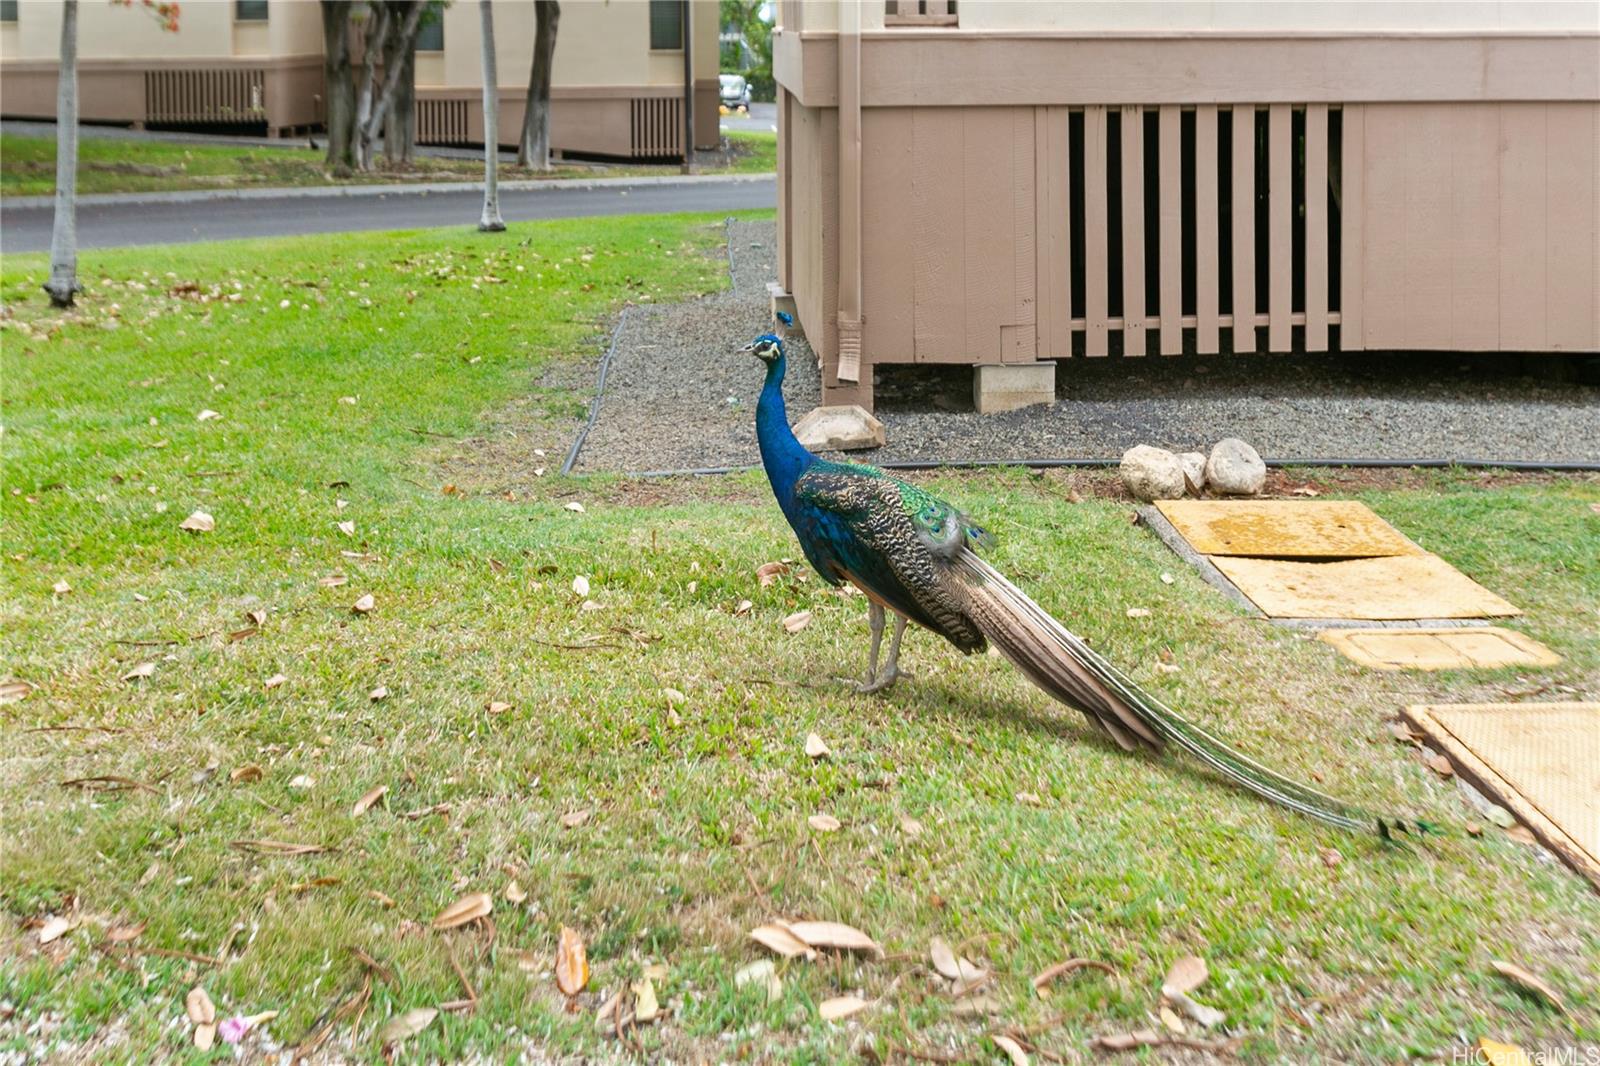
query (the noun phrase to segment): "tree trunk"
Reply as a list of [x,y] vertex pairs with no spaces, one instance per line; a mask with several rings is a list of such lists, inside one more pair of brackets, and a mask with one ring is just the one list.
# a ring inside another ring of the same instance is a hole
[[411,47],[397,60],[404,65],[385,124],[384,142],[385,158],[390,164],[407,165],[413,162],[416,137],[415,114],[415,46]]
[[518,154],[518,165],[544,171],[550,168],[549,106],[553,56],[560,15],[559,0],[535,0],[536,35]]
[[478,227],[479,231],[498,232],[506,228],[499,209],[497,184],[498,144],[498,88],[491,0],[480,0],[482,56],[485,180],[483,209]]
[[[422,0],[405,0],[391,13],[388,5],[378,6],[374,24],[368,34],[368,57],[364,57],[361,95],[357,123],[358,157],[363,170],[372,170],[375,145],[379,132],[383,130],[400,82],[409,64],[401,57],[414,56],[417,33],[426,5]],[[380,54],[384,64],[384,78],[374,97],[375,70]],[[403,21],[399,18],[401,10],[405,12]]]
[[328,141],[326,163],[337,173],[348,173],[356,168],[355,141],[356,107],[354,76],[350,60],[349,33],[351,1],[347,0],[322,0],[321,11],[323,19],[326,123]]
[[77,277],[77,243],[75,209],[78,145],[77,0],[64,0],[58,74],[56,183],[49,280],[44,287],[54,308],[73,307],[75,293],[80,290]]

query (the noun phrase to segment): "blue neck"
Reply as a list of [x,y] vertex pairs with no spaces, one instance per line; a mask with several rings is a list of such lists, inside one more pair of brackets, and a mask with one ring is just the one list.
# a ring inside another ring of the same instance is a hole
[[781,354],[769,364],[764,386],[757,405],[756,418],[757,435],[764,468],[777,500],[787,508],[791,501],[795,482],[816,459],[796,439],[788,423],[782,391],[786,357]]

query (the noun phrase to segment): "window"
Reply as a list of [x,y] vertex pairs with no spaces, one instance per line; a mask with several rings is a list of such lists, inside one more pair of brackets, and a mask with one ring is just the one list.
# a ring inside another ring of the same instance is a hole
[[417,32],[416,47],[418,51],[436,52],[444,50],[444,29],[441,12],[434,10],[425,14]]
[[885,26],[954,26],[958,24],[956,9],[958,0],[885,0]]
[[242,22],[261,22],[268,21],[268,13],[269,5],[268,0],[235,0],[235,20]]
[[655,50],[680,50],[683,46],[683,0],[650,0],[649,5],[650,29],[650,49]]
[[14,23],[18,21],[18,5],[17,0],[0,0],[0,22],[9,23]]

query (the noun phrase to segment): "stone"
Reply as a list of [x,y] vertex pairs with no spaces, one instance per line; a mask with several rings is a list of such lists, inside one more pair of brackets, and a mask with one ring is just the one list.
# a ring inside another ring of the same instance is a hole
[[881,447],[886,443],[883,423],[857,404],[819,406],[808,413],[793,426],[793,432],[802,445],[813,451],[846,450],[857,450]]
[[1213,446],[1204,471],[1206,485],[1214,492],[1227,495],[1253,495],[1259,493],[1265,485],[1266,468],[1257,451],[1249,444],[1236,438],[1225,438]]
[[1050,361],[1029,364],[1003,365],[982,365],[974,368],[973,388],[974,406],[979,414],[988,414],[1006,412],[1034,405],[1053,403],[1055,398],[1055,363]]
[[1163,499],[1181,499],[1185,494],[1186,486],[1184,472],[1177,456],[1166,450],[1144,445],[1140,445],[1127,450],[1121,459],[1120,472],[1124,484],[1132,495],[1143,501]]
[[1184,452],[1177,455],[1185,476],[1189,494],[1199,497],[1206,486],[1205,471],[1207,456],[1200,452]]

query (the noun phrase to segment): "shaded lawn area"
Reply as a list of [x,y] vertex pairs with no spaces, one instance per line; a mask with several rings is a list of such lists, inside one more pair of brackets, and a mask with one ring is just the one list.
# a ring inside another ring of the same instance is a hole
[[[181,143],[84,136],[79,139],[78,191],[82,194],[146,192],[235,188],[482,180],[483,159],[420,156],[405,169],[385,169],[341,179],[334,177],[324,164],[322,152],[303,147],[255,147]],[[0,135],[0,196],[50,195],[55,187],[55,141],[51,137]],[[776,135],[757,131],[727,131],[725,149],[699,153],[699,173],[767,173],[776,170]],[[678,175],[678,165],[559,163],[547,172],[535,172],[502,163],[501,180],[555,179]]]
[[[3,672],[40,688],[5,708],[0,787],[5,798],[0,1049],[192,1059],[182,998],[198,982],[225,1016],[276,1010],[269,1037],[292,1045],[362,986],[358,947],[386,965],[359,1025],[337,1023],[327,1048],[365,1062],[382,1058],[378,1030],[392,1015],[465,997],[451,953],[480,998],[475,1010],[444,1014],[405,1047],[411,1060],[534,1052],[630,1057],[593,1019],[601,995],[659,963],[666,1021],[637,1033],[647,1057],[833,1062],[855,1055],[859,1039],[991,1063],[996,1025],[1039,1026],[1037,1044],[1074,1061],[1092,1036],[1150,1027],[1161,977],[1178,956],[1203,954],[1213,975],[1196,996],[1223,1010],[1249,1061],[1381,1061],[1440,1056],[1481,1035],[1534,1047],[1599,1039],[1600,900],[1575,874],[1497,829],[1463,833],[1474,812],[1385,726],[1404,702],[1597,691],[1596,481],[1422,474],[1404,488],[1339,486],[1529,613],[1512,623],[1566,657],[1547,671],[1394,676],[1365,673],[1313,638],[1242,616],[1136,525],[1104,475],[998,472],[930,478],[1000,534],[999,564],[1146,685],[1261,759],[1347,797],[1434,820],[1449,831],[1411,849],[1384,847],[1266,807],[1180,760],[1124,756],[991,657],[968,658],[912,635],[903,663],[917,676],[882,698],[855,696],[829,678],[861,669],[864,605],[795,570],[764,589],[753,571],[798,551],[759,477],[647,483],[554,476],[593,382],[588,368],[621,301],[686,297],[727,284],[718,219],[676,216],[515,224],[502,236],[450,230],[86,253],[84,310],[65,322],[44,310],[42,256],[6,260]],[[771,917],[837,919],[875,935],[890,957],[780,963],[781,997],[733,981],[760,952],[744,934]],[[995,970],[996,1019],[964,1019],[924,971],[934,935]],[[569,1012],[549,975],[563,925],[587,939],[594,979]],[[432,916],[474,890],[495,896],[494,931],[430,932]],[[1569,1000],[1572,1021],[1492,975],[1498,957],[1543,973]],[[1070,955],[1110,962],[1121,976],[1081,973],[1040,1002],[1028,978]],[[886,999],[843,1024],[821,1023],[816,1004],[849,991]],[[109,927],[143,922],[139,956],[98,949]],[[43,948],[31,921],[70,912],[79,927]],[[327,848],[295,857],[240,850],[261,839]],[[101,775],[147,786],[99,793],[60,784]],[[209,534],[177,528],[197,508],[216,518]],[[833,750],[816,762],[802,752],[812,730]],[[351,807],[377,785],[389,792],[360,818]],[[793,635],[781,620],[805,608],[815,620]],[[843,823],[831,834],[807,828],[818,812]],[[760,372],[733,347],[729,374]]]

